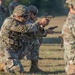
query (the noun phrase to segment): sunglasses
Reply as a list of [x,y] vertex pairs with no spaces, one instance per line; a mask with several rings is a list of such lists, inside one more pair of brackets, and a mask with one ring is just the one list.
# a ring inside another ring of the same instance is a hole
[[32,14],[36,15],[38,14],[34,13]]
[[26,18],[30,15],[23,15],[20,17]]
[[34,14],[35,17],[36,15],[38,14],[34,12],[30,12],[33,14]]

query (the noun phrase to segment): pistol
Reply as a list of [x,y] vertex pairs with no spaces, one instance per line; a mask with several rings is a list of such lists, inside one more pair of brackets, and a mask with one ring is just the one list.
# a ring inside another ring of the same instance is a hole
[[54,26],[52,27],[51,27],[48,29],[52,30],[58,27],[59,26]]
[[53,16],[46,16],[44,17],[48,20],[50,20],[55,17]]

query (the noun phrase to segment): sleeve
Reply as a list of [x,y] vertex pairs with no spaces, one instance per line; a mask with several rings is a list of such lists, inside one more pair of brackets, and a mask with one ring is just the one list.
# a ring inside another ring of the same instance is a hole
[[44,29],[42,33],[40,30],[38,32],[34,32],[34,37],[46,37],[47,35],[46,29],[45,31]]
[[26,27],[28,31],[26,32],[38,32],[40,29],[40,25],[37,23],[33,23],[31,24],[26,24]]
[[[74,36],[75,38],[75,18],[74,20],[72,16],[71,20],[71,23],[69,19],[69,25],[70,31],[73,37]],[[71,15],[73,16],[75,15]]]
[[75,37],[75,26],[71,28],[71,31],[74,37]]
[[41,26],[37,23],[39,22],[34,22],[36,23],[32,23],[31,28],[30,25],[28,25],[26,26],[30,29],[28,29],[29,31],[27,32],[34,32],[34,37],[46,37],[47,33],[45,29],[43,27],[39,27]]
[[[34,23],[34,24],[26,24],[26,25],[25,24],[24,25],[18,22],[19,23],[15,22],[15,21],[11,22],[9,25],[10,25],[10,30],[15,31],[15,32],[22,32],[22,33],[27,33],[27,32],[38,32],[39,31],[39,25],[37,23]],[[11,25],[10,24],[11,24]]]
[[41,36],[42,37],[46,37],[47,35],[47,33],[45,29],[43,33]]
[[46,33],[43,31],[41,31],[40,26],[38,23],[28,24],[25,25],[24,23],[24,25],[20,23],[15,21],[15,20],[9,18],[8,20],[7,18],[4,22],[3,27],[4,25],[6,29],[16,32],[27,33],[35,32],[33,33],[37,32],[38,33],[34,35],[44,35]]

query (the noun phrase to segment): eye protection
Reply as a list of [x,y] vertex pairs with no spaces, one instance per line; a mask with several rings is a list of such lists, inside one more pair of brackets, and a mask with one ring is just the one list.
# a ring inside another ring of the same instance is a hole
[[33,12],[34,16],[38,15],[35,13],[34,13]]
[[27,18],[28,18],[29,14],[27,15],[23,15],[20,17]]

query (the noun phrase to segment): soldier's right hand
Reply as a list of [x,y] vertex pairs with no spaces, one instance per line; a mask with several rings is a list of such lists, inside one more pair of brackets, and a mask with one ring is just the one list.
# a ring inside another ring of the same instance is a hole
[[45,18],[42,18],[39,22],[40,26],[41,24],[43,28],[44,27],[48,25],[50,21]]

